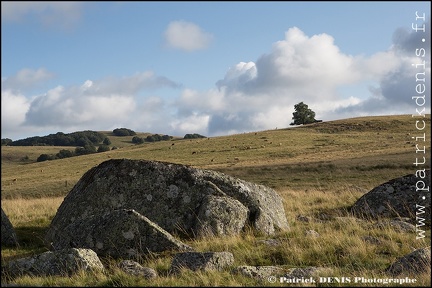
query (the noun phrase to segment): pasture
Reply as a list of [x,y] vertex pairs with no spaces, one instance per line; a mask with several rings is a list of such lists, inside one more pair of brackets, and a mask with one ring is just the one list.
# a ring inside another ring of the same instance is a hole
[[[288,267],[320,266],[329,268],[328,276],[358,276],[384,278],[383,269],[397,258],[408,253],[413,249],[429,246],[430,229],[425,239],[417,240],[414,234],[398,232],[392,229],[367,229],[356,221],[341,222],[334,219],[340,216],[349,216],[348,208],[359,198],[374,187],[391,179],[414,173],[418,167],[413,164],[419,155],[416,151],[416,145],[425,145],[427,162],[422,168],[430,168],[430,134],[423,143],[413,138],[423,132],[430,133],[430,115],[426,116],[427,128],[423,131],[418,131],[410,114],[389,116],[363,117],[318,123],[303,126],[190,140],[177,137],[173,140],[135,145],[131,142],[132,136],[117,137],[108,131],[104,132],[118,149],[105,152],[50,161],[36,162],[37,157],[43,153],[56,153],[62,149],[75,149],[75,147],[22,147],[2,146],[1,192],[2,208],[9,217],[21,241],[20,247],[15,249],[2,247],[2,264],[8,260],[46,251],[42,243],[43,236],[63,199],[86,171],[108,159],[121,158],[155,160],[189,165],[199,168],[215,170],[252,182],[272,187],[282,196],[288,221],[291,227],[290,231],[277,234],[273,238],[280,240],[282,244],[276,248],[257,244],[263,237],[247,230],[243,235],[213,239],[190,240],[189,244],[199,251],[231,251],[235,256],[235,265],[284,265]],[[109,260],[106,264],[112,269],[110,274],[86,275],[77,275],[67,279],[59,277],[22,277],[13,281],[22,285],[65,286],[276,286],[286,286],[286,284],[262,282],[239,275],[232,275],[229,271],[193,273],[186,272],[178,278],[167,274],[170,262],[170,255],[153,255],[139,260],[142,264],[158,271],[160,277],[150,281],[127,275],[115,268]],[[326,215],[333,221],[304,223],[296,221],[298,214],[316,218]],[[430,272],[423,275],[412,275],[419,280],[414,286],[430,286]],[[380,245],[371,245],[360,239],[366,236],[373,236],[382,240]],[[305,239],[304,230],[316,230],[322,236],[312,239]]]

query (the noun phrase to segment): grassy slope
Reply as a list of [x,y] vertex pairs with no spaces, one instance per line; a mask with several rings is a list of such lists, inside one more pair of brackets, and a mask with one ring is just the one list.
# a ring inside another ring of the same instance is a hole
[[[286,265],[290,267],[311,266],[330,267],[329,276],[344,276],[387,277],[379,272],[398,257],[410,252],[412,248],[427,247],[427,241],[416,240],[414,234],[401,233],[389,228],[384,231],[349,220],[344,222],[339,221],[302,223],[295,220],[299,214],[317,218],[324,213],[333,216],[347,216],[346,208],[373,187],[394,178],[415,172],[415,142],[411,137],[419,134],[410,115],[398,116],[366,117],[320,123],[294,128],[273,130],[196,140],[178,140],[138,145],[133,145],[130,141],[132,137],[114,137],[108,134],[114,145],[122,148],[107,152],[59,160],[36,163],[35,159],[42,153],[56,153],[65,147],[2,147],[2,206],[16,229],[23,245],[18,249],[7,249],[2,247],[2,262],[12,258],[45,251],[41,239],[64,196],[88,169],[108,159],[117,158],[146,159],[166,161],[191,165],[202,168],[218,170],[250,181],[274,187],[282,196],[291,230],[274,236],[283,244],[277,248],[259,244],[257,240],[264,238],[249,232],[239,236],[218,238],[210,240],[193,240],[190,244],[199,251],[219,251],[228,250],[234,254],[237,265]],[[234,277],[229,273],[187,273],[178,279],[166,274],[172,257],[168,255],[150,259],[142,259],[143,264],[157,270],[161,277],[151,282],[125,275],[112,268],[111,276],[99,275],[90,278],[80,275],[70,279],[56,278],[23,278],[19,280],[22,285],[71,286],[227,286],[242,286],[270,285],[239,276]],[[377,237],[383,242],[379,245],[370,245],[360,239],[365,236]],[[318,238],[305,240],[305,230],[313,229],[322,235]],[[418,286],[430,285],[430,277],[423,275],[419,279]],[[428,164],[430,161],[430,136],[425,144],[428,149]],[[430,131],[430,115],[427,116],[428,125],[426,131]],[[430,230],[426,236],[430,240]]]
[[[415,171],[415,142],[410,136],[419,135],[410,116],[398,116],[367,117],[319,123],[296,128],[273,130],[194,140],[175,140],[133,145],[128,137],[116,137],[109,135],[113,145],[121,148],[107,152],[51,161],[33,163],[41,153],[55,153],[66,147],[2,147],[2,199],[13,197],[64,196],[88,169],[111,158],[122,158],[156,160],[192,165],[201,168],[217,170],[246,180],[276,188],[288,188],[296,190],[304,190],[313,188],[325,190],[344,185],[354,186],[365,191],[383,182]],[[430,138],[426,144],[430,152]],[[21,160],[26,156],[30,159],[25,161]],[[16,183],[11,181],[16,178]],[[428,121],[430,126],[430,115]]]

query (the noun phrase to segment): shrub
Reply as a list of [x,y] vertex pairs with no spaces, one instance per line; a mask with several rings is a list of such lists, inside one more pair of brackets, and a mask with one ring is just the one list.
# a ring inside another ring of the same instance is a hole
[[55,159],[53,155],[46,154],[42,154],[37,158],[37,162],[41,162],[49,160],[53,160]]
[[119,136],[133,136],[137,134],[133,131],[133,130],[125,128],[117,128],[113,130],[114,135]]
[[136,136],[135,135],[132,139],[132,142],[136,144],[140,144],[144,143],[144,139],[140,137]]
[[207,137],[196,133],[192,134],[186,134],[184,137],[184,139],[192,139],[201,138],[205,138]]
[[64,158],[73,157],[74,155],[74,153],[72,151],[68,150],[60,150],[59,153],[56,154],[56,157],[60,159]]
[[108,145],[102,144],[104,145],[100,145],[97,150],[98,154],[100,152],[102,152],[110,151],[110,149]]

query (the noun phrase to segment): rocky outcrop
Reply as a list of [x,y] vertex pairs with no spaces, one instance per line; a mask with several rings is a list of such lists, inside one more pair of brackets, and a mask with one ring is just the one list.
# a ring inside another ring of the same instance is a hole
[[412,174],[402,177],[393,179],[376,187],[364,195],[352,206],[351,210],[354,215],[361,218],[376,219],[383,217],[405,217],[414,218],[418,216],[425,219],[425,223],[430,225],[431,213],[431,199],[430,192],[425,193],[422,187],[429,190],[430,184],[430,169],[425,171],[425,175],[418,175]]
[[268,277],[273,276],[278,276],[283,275],[286,270],[284,268],[276,266],[239,266],[234,269],[235,274],[236,273],[241,274],[245,276],[262,280],[267,280]]
[[124,272],[131,275],[143,277],[147,279],[152,279],[157,277],[158,276],[157,272],[153,269],[152,268],[144,267],[138,263],[132,260],[124,260],[119,263],[118,262],[118,267]]
[[1,244],[7,246],[16,246],[18,245],[18,241],[16,233],[9,219],[5,213],[3,209],[1,209]]
[[176,273],[180,272],[184,268],[189,269],[193,271],[202,271],[215,270],[219,271],[227,267],[231,266],[234,262],[234,258],[232,253],[228,252],[185,252],[181,253],[177,253],[174,257],[172,261],[170,269],[171,273]]
[[[250,225],[265,234],[271,234],[278,230],[288,230],[288,225],[281,197],[273,189],[241,180],[218,172],[198,169],[184,165],[154,161],[119,159],[114,159],[102,163],[86,172],[65,198],[53,220],[46,235],[46,244],[62,248],[64,243],[74,242],[73,234],[82,230],[89,231],[97,223],[91,220],[116,210],[132,209],[156,224],[169,233],[191,237],[198,235],[219,235],[240,233],[245,226]],[[123,242],[124,236],[119,234]],[[139,237],[147,237],[144,233]]]
[[70,249],[60,250],[54,252],[50,251],[34,256],[10,261],[4,268],[4,272],[11,277],[15,277],[23,275],[38,276],[70,276],[80,271],[103,271],[104,267],[100,260],[95,252],[89,249],[77,249],[74,248]]
[[394,220],[386,220],[380,221],[373,226],[382,229],[391,228],[400,232],[412,232],[412,233],[416,232],[416,226],[407,222],[393,219]]
[[386,272],[393,276],[397,276],[402,274],[409,275],[414,275],[425,272],[430,271],[431,267],[431,247],[424,248],[418,249],[398,259],[387,268]]
[[110,256],[115,258],[128,257],[133,257],[154,252],[160,252],[168,250],[190,251],[194,249],[176,239],[170,234],[144,216],[133,210],[121,209],[123,210],[115,210],[101,214],[92,215],[85,219],[74,221],[63,229],[62,233],[56,234],[52,245],[54,249],[63,249],[71,247],[92,249],[100,256]]

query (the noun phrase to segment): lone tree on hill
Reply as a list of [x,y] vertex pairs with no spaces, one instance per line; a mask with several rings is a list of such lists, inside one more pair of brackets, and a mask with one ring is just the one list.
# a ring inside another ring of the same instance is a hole
[[296,125],[307,124],[317,122],[315,119],[315,112],[308,108],[308,105],[307,105],[302,102],[298,103],[299,104],[294,105],[295,112],[293,112],[293,117],[291,118],[295,121],[290,124],[291,125]]

